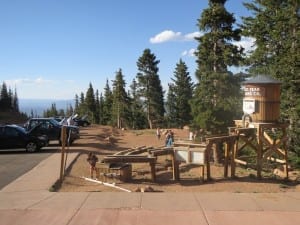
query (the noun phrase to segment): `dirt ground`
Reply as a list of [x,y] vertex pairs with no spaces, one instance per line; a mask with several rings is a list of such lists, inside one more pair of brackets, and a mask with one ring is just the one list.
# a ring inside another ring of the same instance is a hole
[[[256,171],[251,169],[238,167],[236,173],[237,177],[233,179],[223,177],[224,169],[222,165],[217,166],[211,165],[211,174],[212,180],[203,182],[200,178],[200,167],[196,165],[184,164],[180,164],[180,181],[173,181],[172,176],[172,169],[169,164],[170,160],[167,156],[159,156],[157,160],[156,171],[156,182],[151,182],[151,177],[149,165],[145,163],[136,164],[132,164],[132,179],[128,182],[123,182],[115,178],[105,178],[104,182],[132,191],[178,192],[250,192],[254,193],[275,192],[287,192],[300,191],[300,175],[299,171],[291,171],[289,180],[287,181],[273,175],[264,176],[261,180],[256,179]],[[79,156],[74,162],[66,173],[65,179],[60,187],[57,191],[64,192],[105,192],[124,191],[114,187],[107,186],[98,183],[85,180],[84,177],[90,178],[89,167],[87,157],[89,152],[94,152],[100,160],[105,156],[113,154],[120,151],[135,147],[146,146],[158,147],[164,145],[164,136],[158,141],[155,130],[141,130],[137,131],[112,129],[112,127],[93,125],[85,128],[80,128],[81,139],[75,142],[68,150],[70,152],[80,152]],[[184,139],[188,138],[188,130],[173,129],[175,136],[175,140]],[[230,176],[230,167],[229,169],[229,178]]]

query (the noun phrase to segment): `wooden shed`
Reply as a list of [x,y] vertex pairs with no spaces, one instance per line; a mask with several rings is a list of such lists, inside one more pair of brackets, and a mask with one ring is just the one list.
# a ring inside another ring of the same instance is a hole
[[280,114],[280,90],[281,82],[270,77],[265,75],[258,75],[244,82],[243,83],[244,94],[243,105],[243,109],[244,113],[250,115],[252,122],[277,122],[279,118]]

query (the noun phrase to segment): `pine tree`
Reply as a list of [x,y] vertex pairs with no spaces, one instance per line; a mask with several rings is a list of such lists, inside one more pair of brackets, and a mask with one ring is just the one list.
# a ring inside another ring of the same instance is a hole
[[94,91],[93,87],[91,83],[89,83],[89,87],[86,93],[85,101],[85,105],[87,110],[87,113],[92,122],[96,122],[94,121],[95,119],[94,117],[96,109],[96,105]]
[[95,123],[98,124],[100,123],[100,101],[99,92],[97,88],[95,95],[96,98],[95,103],[96,107],[95,114]]
[[99,102],[99,124],[104,125],[103,119],[104,115],[103,108],[104,110],[104,98],[101,92]]
[[160,61],[156,60],[156,56],[152,53],[151,53],[150,49],[145,49],[142,56],[138,59],[137,66],[139,71],[137,75],[138,85],[138,92],[140,96],[144,99],[143,103],[146,110],[148,125],[151,130],[155,122],[157,125],[163,121],[164,111],[165,113],[163,95],[164,95],[158,73],[159,70],[158,65]]
[[189,103],[193,95],[193,85],[191,77],[189,75],[188,69],[185,63],[180,59],[180,60],[176,65],[176,67],[174,73],[174,78],[172,78],[174,85],[169,86],[169,91],[171,91],[170,95],[174,95],[174,99],[168,99],[169,106],[173,104],[174,104],[172,117],[174,118],[175,126],[177,126],[181,128],[185,125],[191,124],[190,123],[192,118],[191,113],[191,107]]
[[9,93],[9,91],[5,82],[2,83],[2,84],[0,96],[0,107],[3,111],[7,111],[11,109],[11,97]]
[[46,117],[54,117],[59,115],[58,111],[56,107],[56,104],[54,103],[52,103],[50,109],[46,109],[43,113],[43,116]]
[[166,119],[167,125],[169,128],[173,127],[177,127],[179,123],[177,120],[178,120],[177,114],[178,110],[176,103],[176,99],[175,88],[174,84],[170,83],[168,85],[168,89],[166,105]]
[[142,129],[147,127],[147,124],[146,115],[143,109],[142,101],[140,100],[137,89],[138,89],[136,80],[134,78],[130,87],[130,96],[129,94],[130,100],[130,124],[132,129]]
[[300,4],[299,0],[267,0],[261,1],[255,0],[250,3],[245,3],[246,8],[252,12],[253,16],[243,18],[244,23],[242,27],[245,35],[255,38],[255,43],[256,47],[247,60],[247,65],[249,65],[251,73],[261,73],[266,74],[278,79],[282,82],[281,89],[281,115],[283,120],[288,120],[290,124],[289,131],[289,146],[291,151],[295,152],[299,159],[300,153],[300,103],[300,41]]
[[83,92],[81,92],[80,95],[79,104],[78,111],[75,112],[78,113],[80,115],[85,115],[87,112],[88,111],[85,100],[85,96]]
[[77,112],[79,111],[79,97],[76,93],[75,96],[75,102],[74,111]]
[[102,121],[103,125],[111,125],[112,119],[112,109],[113,97],[111,89],[109,85],[108,79],[106,82],[106,85],[104,89],[104,97],[103,106],[102,117]]
[[65,117],[66,116],[70,116],[74,114],[75,114],[75,112],[72,106],[72,104],[68,104],[70,105],[67,105],[66,112],[65,113],[61,111],[59,114],[61,116]]
[[243,49],[232,44],[231,41],[239,41],[241,30],[232,28],[235,22],[234,16],[226,10],[225,5],[226,0],[209,0],[209,8],[204,10],[198,22],[199,30],[206,34],[196,39],[199,43],[196,53],[198,67],[196,71],[196,77],[199,82],[195,87],[194,96],[192,102],[192,112],[195,125],[215,133],[226,132],[228,126],[232,126],[234,118],[241,118],[240,111],[238,104],[241,100],[241,96],[239,82],[238,78],[228,71],[228,66],[238,65],[242,59],[242,55]]
[[120,70],[116,72],[116,76],[114,81],[113,82],[112,87],[113,85],[113,93],[112,91],[113,99],[113,123],[118,127],[116,128],[121,128],[125,126],[127,121],[126,117],[128,114],[128,105],[129,103],[127,94],[125,89],[126,85],[123,74],[121,69],[118,69]]
[[19,109],[19,102],[16,88],[15,87],[15,92],[14,93],[12,103],[14,112],[15,111],[16,112],[20,112]]

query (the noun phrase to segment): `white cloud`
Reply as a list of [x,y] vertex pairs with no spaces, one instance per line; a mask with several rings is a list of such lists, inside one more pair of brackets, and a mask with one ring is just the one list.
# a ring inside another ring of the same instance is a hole
[[169,41],[179,40],[181,36],[181,32],[175,32],[171,30],[166,30],[158,34],[153,37],[150,38],[150,43],[156,44],[157,43],[161,43]]
[[41,77],[39,77],[34,79],[24,78],[19,78],[11,80],[5,80],[5,83],[9,86],[14,86],[19,85],[17,86],[28,85],[41,85],[48,84],[52,84],[55,82],[52,80],[47,80]]
[[197,37],[201,36],[201,34],[200,32],[196,32],[188,33],[184,35],[180,32],[175,32],[171,30],[167,30],[160,32],[161,33],[155,35],[155,36],[150,38],[150,43],[155,44],[171,41],[193,41],[195,37]]
[[197,50],[193,48],[189,50],[185,50],[184,53],[183,51],[181,55],[184,56],[194,57],[195,55],[195,51]]
[[255,44],[256,39],[254,38],[249,37],[245,37],[243,36],[240,41],[233,42],[233,44],[237,46],[241,46],[243,47],[246,54],[247,54],[251,53],[249,52],[255,50],[256,47]]
[[184,40],[188,41],[192,41],[197,37],[203,36],[202,35],[202,33],[198,31],[195,32],[186,34],[185,36],[184,34]]
[[51,84],[56,82],[52,80],[48,80],[41,78],[43,77],[38,77],[40,78],[36,78],[34,81],[35,84]]

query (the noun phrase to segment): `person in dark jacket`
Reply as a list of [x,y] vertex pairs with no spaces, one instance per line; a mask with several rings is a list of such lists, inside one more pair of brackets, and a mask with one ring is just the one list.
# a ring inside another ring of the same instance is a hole
[[98,162],[98,159],[96,155],[91,152],[89,152],[87,160],[90,165],[90,177],[93,178],[93,172],[96,171],[96,162]]

